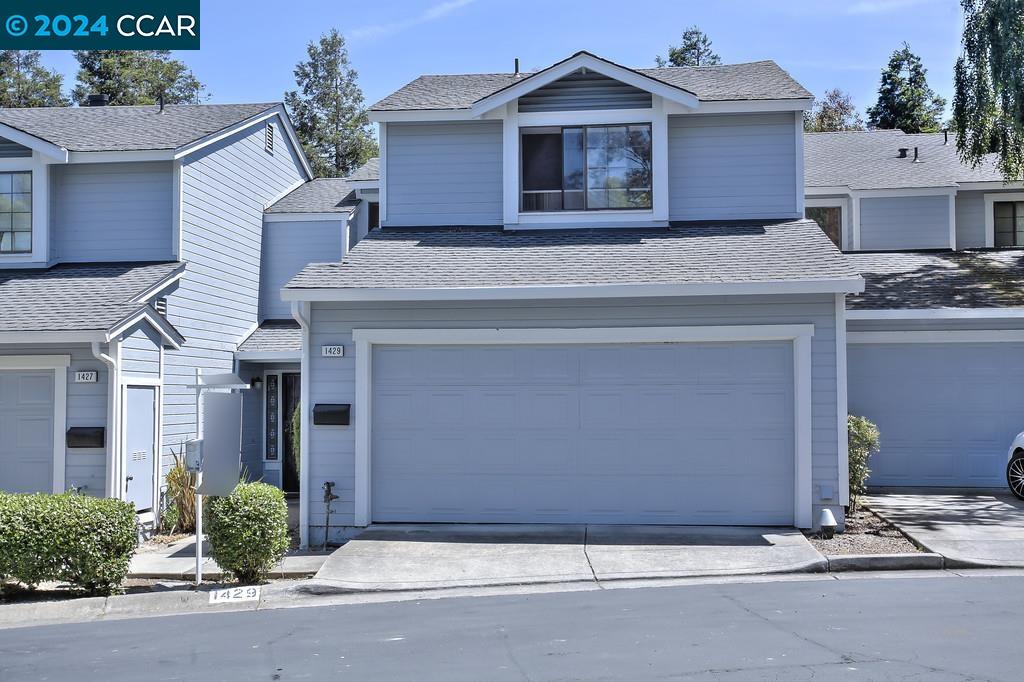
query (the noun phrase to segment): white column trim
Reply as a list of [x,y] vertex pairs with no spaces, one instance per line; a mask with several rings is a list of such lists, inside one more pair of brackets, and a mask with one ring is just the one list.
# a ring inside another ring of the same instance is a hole
[[587,328],[407,329],[355,329],[352,334],[356,346],[354,526],[365,526],[372,522],[371,478],[372,380],[372,353],[374,344],[423,345],[562,344],[609,343],[659,343],[735,341],[792,341],[794,353],[794,412],[795,478],[794,523],[799,527],[812,527],[811,339],[814,333],[814,324],[768,325]]
[[853,193],[850,198],[851,206],[851,216],[852,246],[853,250],[857,251],[861,249],[861,210],[860,202],[861,198],[858,193]]
[[[313,375],[311,364],[310,337],[311,303],[306,302],[292,302],[292,316],[299,323],[302,333],[302,343],[300,367],[300,403],[302,407],[300,417],[300,455],[302,462],[300,469],[299,492],[299,517],[300,547],[309,548],[309,515],[311,490],[310,489],[310,470],[312,466],[312,459],[309,446],[310,436],[312,407],[310,403],[310,385]],[[279,461],[282,461],[282,486],[283,484],[283,465],[281,445],[279,441]],[[260,417],[265,421],[265,413]]]
[[182,245],[183,233],[182,226],[183,214],[182,210],[183,202],[183,160],[175,159],[172,163],[172,221],[172,252],[174,259],[180,260],[182,256]]
[[668,115],[665,110],[665,100],[655,94],[652,98],[651,124],[652,128],[651,134],[652,144],[652,212],[651,219],[655,221],[668,221],[670,216],[669,195]]
[[845,295],[835,294],[836,343],[837,403],[837,416],[839,467],[839,496],[840,504],[844,506],[849,505],[849,460],[848,437],[848,375],[846,314]]
[[795,180],[796,214],[803,215],[805,198],[804,138],[803,111],[793,111],[795,128]]
[[378,122],[378,129],[379,151],[379,187],[378,192],[379,214],[379,224],[382,226],[386,225],[387,215],[387,122]]
[[949,246],[951,250],[956,250],[956,193],[950,193],[948,199],[949,240]]
[[519,123],[518,100],[513,101],[505,104],[505,113],[502,125],[502,176],[503,198],[503,221],[505,225],[519,224]]

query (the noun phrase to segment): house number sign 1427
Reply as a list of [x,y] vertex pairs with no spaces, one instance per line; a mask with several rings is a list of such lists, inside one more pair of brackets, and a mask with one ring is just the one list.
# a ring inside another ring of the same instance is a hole
[[74,374],[74,383],[94,383],[98,382],[98,371],[76,371]]
[[321,347],[322,357],[344,357],[344,345],[324,345]]

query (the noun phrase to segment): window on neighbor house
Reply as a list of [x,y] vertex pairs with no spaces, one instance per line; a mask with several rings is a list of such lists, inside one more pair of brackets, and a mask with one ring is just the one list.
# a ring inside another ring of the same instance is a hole
[[521,211],[526,212],[647,209],[652,208],[652,179],[651,160],[652,136],[650,123],[607,126],[525,128],[521,130]]
[[1024,246],[1024,202],[995,202],[994,207],[994,217],[995,247],[1019,247]]
[[806,207],[805,212],[806,218],[815,221],[838,248],[842,249],[842,211],[841,207],[836,206],[834,207]]
[[32,172],[0,172],[0,254],[32,253]]

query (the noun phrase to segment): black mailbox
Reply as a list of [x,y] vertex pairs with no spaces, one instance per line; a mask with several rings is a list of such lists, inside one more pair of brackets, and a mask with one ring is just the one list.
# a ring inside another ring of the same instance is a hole
[[68,448],[103,448],[105,445],[105,427],[72,427],[67,430],[66,437],[66,444]]
[[313,425],[350,425],[350,404],[316,404],[313,409]]

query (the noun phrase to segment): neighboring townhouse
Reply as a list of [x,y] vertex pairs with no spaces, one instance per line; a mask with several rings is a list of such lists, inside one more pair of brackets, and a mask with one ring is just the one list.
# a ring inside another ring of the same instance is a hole
[[900,130],[809,134],[805,136],[807,215],[819,221],[866,281],[865,293],[848,297],[849,405],[851,412],[866,415],[881,427],[882,450],[872,461],[870,483],[877,486],[1004,487],[1007,449],[1024,422],[1024,288],[1024,187],[1003,182],[990,156],[976,169],[960,163],[952,134],[905,135]]
[[[773,62],[689,68],[630,69],[582,51],[539,72],[420,77],[371,107],[370,118],[380,124],[379,172],[359,176],[378,192],[380,229],[372,231],[339,261],[310,265],[283,289],[301,329],[301,418],[300,529],[304,545],[343,537],[372,522],[486,522],[813,525],[827,507],[840,519],[847,500],[845,295],[863,291],[863,279],[814,223],[804,219],[803,116],[812,96]],[[328,530],[321,489],[329,483],[335,494]]]
[[[309,261],[343,256],[352,230],[367,225],[367,208],[342,181],[315,181],[281,104],[0,109],[0,433],[0,489],[29,492],[70,490],[132,500],[144,521],[152,521],[161,485],[161,460],[166,467],[196,430],[196,370],[207,374],[241,372],[248,378],[262,375],[263,359],[245,351],[236,357],[238,347],[273,335],[290,310],[281,303],[278,287]],[[245,442],[249,470],[258,477],[278,456],[262,451],[263,436]],[[261,386],[245,391],[246,434],[262,428]],[[280,472],[269,466],[265,475],[280,485]]]

